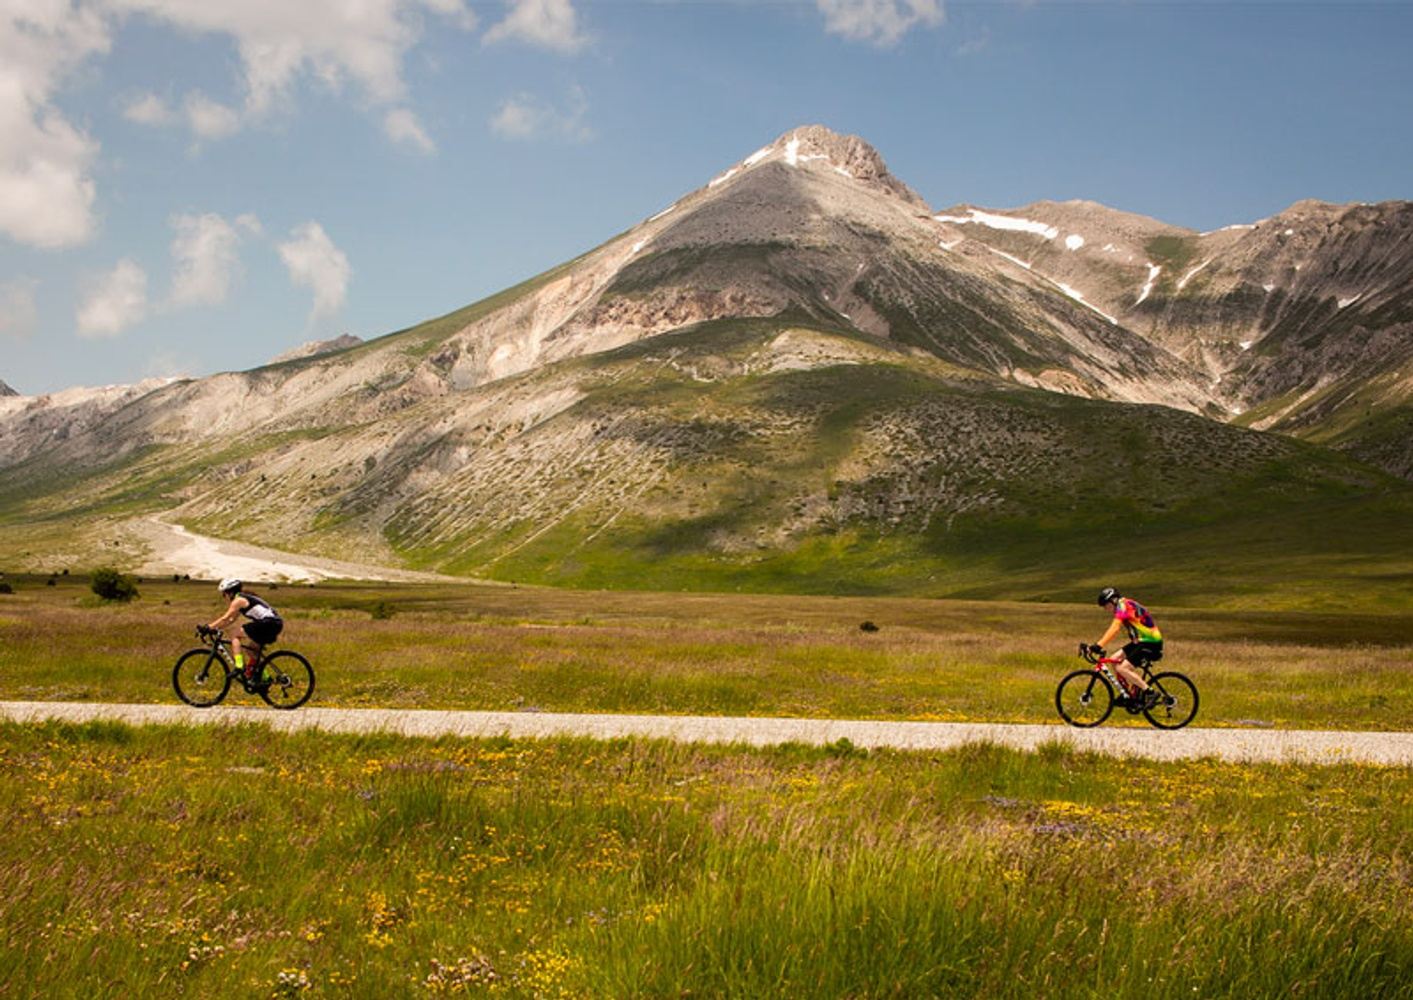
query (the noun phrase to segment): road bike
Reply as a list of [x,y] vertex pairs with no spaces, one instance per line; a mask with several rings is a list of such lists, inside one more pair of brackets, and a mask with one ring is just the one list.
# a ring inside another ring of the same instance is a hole
[[313,693],[315,682],[314,673],[307,659],[296,651],[284,650],[258,655],[249,675],[235,665],[230,642],[221,631],[200,626],[196,633],[204,647],[186,652],[178,660],[173,670],[172,679],[176,694],[186,704],[200,708],[215,706],[225,698],[234,682],[240,683],[248,694],[257,695],[276,709],[294,709],[304,704]]
[[1143,714],[1152,725],[1162,729],[1178,729],[1187,725],[1196,715],[1199,702],[1198,692],[1192,681],[1181,673],[1170,671],[1153,674],[1148,658],[1140,656],[1130,665],[1139,670],[1157,699],[1148,704],[1142,692],[1132,689],[1112,668],[1120,659],[1106,657],[1102,647],[1080,643],[1078,655],[1094,666],[1089,669],[1079,669],[1065,676],[1057,687],[1055,699],[1059,714],[1069,725],[1086,728],[1097,726],[1107,719],[1116,705],[1135,715]]

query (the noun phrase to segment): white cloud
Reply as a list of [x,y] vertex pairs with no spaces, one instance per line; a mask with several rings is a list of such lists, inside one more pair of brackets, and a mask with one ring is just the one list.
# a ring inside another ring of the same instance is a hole
[[190,128],[198,137],[206,139],[220,139],[239,131],[243,124],[241,114],[238,110],[219,103],[198,92],[192,92],[186,96],[183,108],[186,122]]
[[310,317],[311,323],[337,312],[344,303],[351,270],[347,257],[332,241],[318,223],[312,221],[295,228],[286,242],[279,244],[278,250],[293,283],[311,288],[314,294],[314,302]]
[[90,173],[99,145],[67,120],[52,102],[63,80],[90,55],[108,50],[109,38],[103,19],[95,10],[55,0],[0,0],[0,231],[18,242],[47,249],[78,245],[92,237],[95,227],[92,211],[95,189]]
[[26,339],[33,335],[37,327],[38,312],[36,300],[37,280],[29,277],[22,277],[0,284],[0,337],[17,340]]
[[80,336],[90,338],[115,336],[141,321],[147,315],[147,276],[144,270],[132,260],[125,258],[118,263],[114,270],[90,283],[77,312],[77,329]]
[[[426,32],[421,14],[431,13],[460,30],[471,30],[477,19],[462,0],[167,0],[0,0],[0,233],[24,244],[47,248],[71,247],[88,241],[95,232],[93,169],[100,145],[59,111],[54,102],[59,88],[91,57],[108,51],[120,21],[137,16],[190,33],[230,37],[241,65],[237,99],[223,103],[199,91],[187,94],[178,107],[151,93],[132,98],[122,109],[125,119],[149,126],[185,125],[203,140],[231,135],[287,104],[295,83],[308,77],[336,91],[353,86],[373,110],[401,105],[407,97],[402,72],[406,54]],[[427,150],[432,142],[418,124],[384,124],[394,139]]]
[[978,54],[988,49],[991,41],[991,35],[989,27],[983,26],[981,32],[958,46],[957,54],[961,56],[969,56]]
[[435,144],[425,131],[415,113],[405,108],[399,108],[388,112],[384,118],[384,132],[393,141],[411,146],[426,155],[435,152]]
[[[217,214],[209,213],[201,215],[188,214],[173,216],[171,224],[176,233],[170,246],[175,268],[168,303],[171,307],[218,304],[226,300],[233,280],[239,272],[240,264],[237,249],[241,237],[236,227]],[[258,228],[258,221],[251,216],[243,216],[236,221],[252,220]]]
[[492,130],[506,139],[529,140],[549,138],[583,143],[593,137],[593,131],[585,122],[588,109],[587,99],[582,87],[575,86],[570,89],[565,108],[559,109],[530,94],[522,93],[506,100],[491,121]]
[[463,0],[298,0],[104,0],[115,10],[139,14],[192,32],[231,36],[241,61],[243,98],[239,109],[220,104],[198,93],[187,98],[188,123],[204,138],[217,138],[255,121],[281,104],[298,79],[307,75],[338,91],[352,81],[376,107],[395,104],[407,96],[401,68],[406,53],[417,43],[424,29],[417,12],[425,9],[450,21],[456,28],[469,29],[476,21]]
[[123,117],[132,122],[152,126],[162,126],[174,124],[180,119],[177,113],[169,106],[165,100],[152,93],[148,93],[130,100],[123,107]]
[[508,0],[510,9],[505,19],[491,28],[484,37],[484,43],[491,44],[506,40],[515,40],[561,52],[570,53],[577,51],[587,43],[587,38],[580,31],[575,10],[570,0]]
[[870,42],[880,47],[889,47],[896,44],[914,26],[938,27],[944,22],[944,10],[940,0],[841,0],[816,0],[818,8],[824,15],[826,31],[854,41]]

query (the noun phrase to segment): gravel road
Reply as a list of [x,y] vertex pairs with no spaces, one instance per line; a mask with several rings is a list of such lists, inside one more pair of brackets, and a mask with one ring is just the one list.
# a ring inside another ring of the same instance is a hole
[[1085,731],[1057,725],[909,722],[783,718],[675,716],[421,710],[304,708],[289,713],[257,708],[217,708],[200,710],[178,705],[41,702],[0,702],[0,718],[19,722],[108,720],[151,725],[260,724],[279,730],[319,729],[332,732],[390,732],[411,736],[548,738],[579,735],[601,739],[634,736],[706,743],[768,745],[789,742],[820,745],[846,739],[861,747],[888,747],[913,750],[944,749],[969,743],[988,742],[1025,750],[1056,742],[1084,751],[1170,760],[1208,756],[1237,761],[1332,763],[1353,761],[1402,766],[1413,764],[1413,733],[1189,728],[1175,732],[1111,725]]

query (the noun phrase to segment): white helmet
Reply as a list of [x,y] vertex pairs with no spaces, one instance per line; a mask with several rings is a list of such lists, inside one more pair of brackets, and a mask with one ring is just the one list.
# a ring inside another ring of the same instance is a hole
[[243,584],[241,580],[234,578],[227,578],[220,581],[218,588],[222,594],[226,594],[230,592],[240,590]]

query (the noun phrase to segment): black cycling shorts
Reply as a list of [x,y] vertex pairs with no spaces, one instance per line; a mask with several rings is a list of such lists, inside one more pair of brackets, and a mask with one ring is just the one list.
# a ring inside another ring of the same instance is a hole
[[1154,663],[1162,658],[1163,654],[1162,642],[1133,642],[1125,645],[1123,651],[1127,662],[1136,666],[1144,662]]
[[244,634],[254,642],[263,646],[274,642],[282,631],[283,623],[282,619],[248,620],[243,626]]

